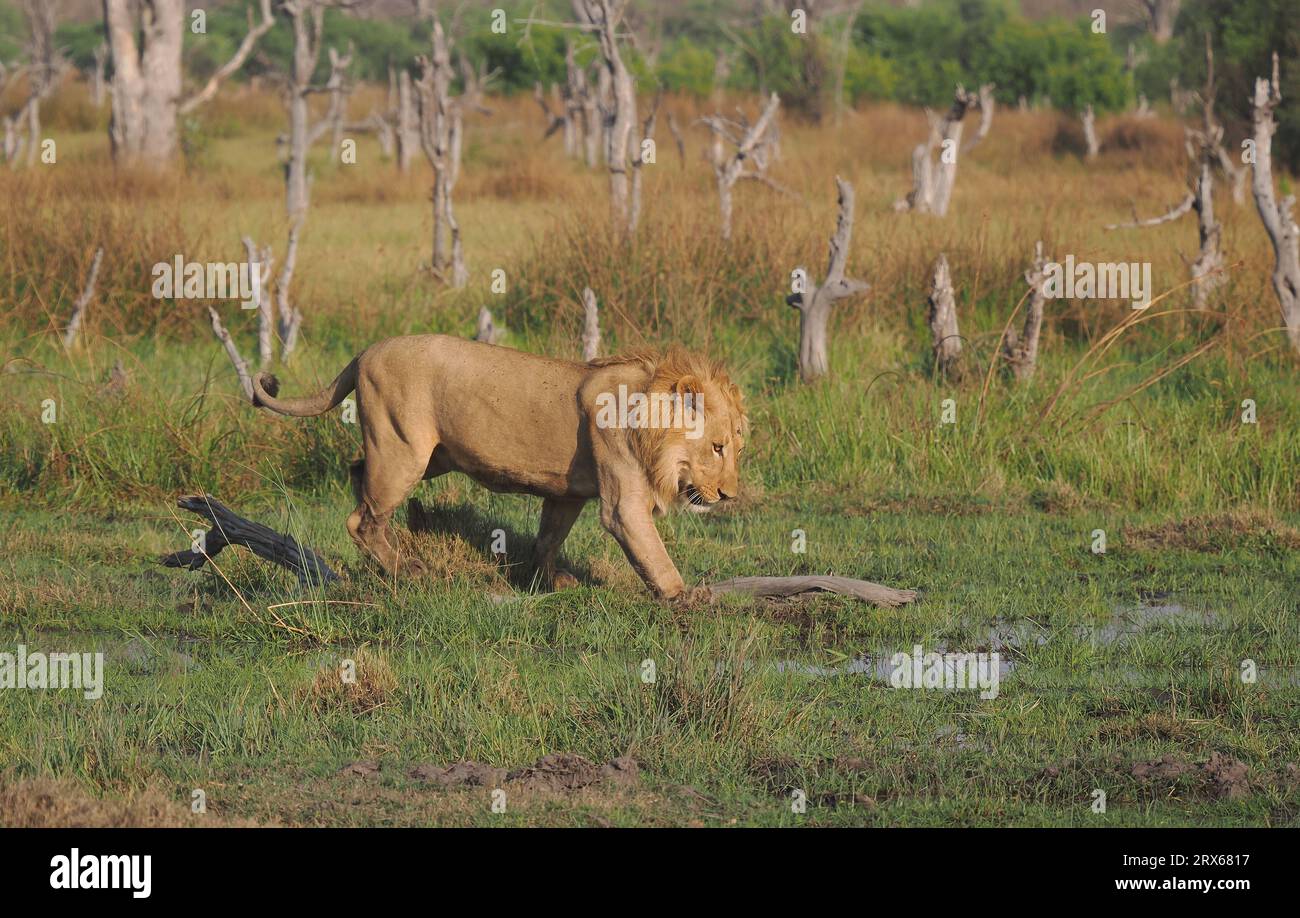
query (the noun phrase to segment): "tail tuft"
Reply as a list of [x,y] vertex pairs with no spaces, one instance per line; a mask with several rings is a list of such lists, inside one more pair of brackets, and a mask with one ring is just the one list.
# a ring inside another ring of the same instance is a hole
[[[268,396],[275,397],[278,395],[280,385],[278,379],[275,375],[263,372],[258,374],[256,379],[258,385]],[[255,407],[265,407],[258,397],[255,390],[252,401]]]

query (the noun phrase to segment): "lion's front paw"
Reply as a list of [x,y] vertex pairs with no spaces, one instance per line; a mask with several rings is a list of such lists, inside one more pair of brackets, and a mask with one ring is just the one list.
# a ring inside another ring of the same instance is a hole
[[559,591],[577,588],[580,584],[578,580],[571,572],[560,570],[554,574],[550,588],[554,591]]
[[422,577],[428,574],[428,568],[423,562],[415,558],[404,558],[399,561],[397,569],[397,575],[404,577]]
[[689,609],[710,604],[713,599],[713,592],[706,586],[699,586],[683,590],[675,596],[668,598],[668,602],[675,607]]

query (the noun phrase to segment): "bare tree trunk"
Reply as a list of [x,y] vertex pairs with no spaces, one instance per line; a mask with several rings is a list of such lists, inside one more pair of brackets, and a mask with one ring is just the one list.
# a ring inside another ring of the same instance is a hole
[[274,347],[276,335],[274,320],[274,303],[271,291],[272,253],[269,245],[259,252],[253,240],[245,235],[242,239],[250,272],[256,272],[258,282],[257,289],[259,364],[262,369],[267,369],[274,360]]
[[967,153],[971,151],[986,138],[991,128],[995,106],[994,90],[996,86],[990,83],[980,85],[977,105],[981,114],[981,119],[975,134],[966,145],[963,151]]
[[455,287],[464,286],[469,278],[464,263],[459,227],[455,219],[451,197],[458,175],[461,150],[462,118],[460,103],[451,97],[450,88],[453,77],[449,45],[440,23],[435,19],[432,36],[432,57],[420,59],[421,75],[419,87],[421,144],[434,172],[432,262],[432,271]]
[[1091,104],[1086,107],[1081,116],[1082,123],[1086,146],[1086,159],[1090,161],[1097,157],[1100,147],[1095,126],[1095,113]]
[[396,129],[398,170],[403,173],[409,172],[412,159],[419,146],[419,124],[410,76],[407,70],[403,68],[398,79],[397,129]]
[[1198,217],[1199,254],[1190,269],[1193,280],[1193,301],[1196,308],[1203,308],[1211,292],[1221,285],[1224,279],[1221,271],[1224,261],[1220,246],[1221,226],[1215,219],[1213,207],[1213,167],[1209,149],[1201,156],[1200,173],[1195,186],[1195,207]]
[[1278,202],[1274,192],[1271,165],[1271,146],[1276,127],[1274,111],[1281,101],[1278,57],[1275,51],[1271,79],[1257,78],[1254,86],[1252,118],[1255,153],[1252,188],[1258,212],[1274,249],[1275,261],[1272,282],[1280,306],[1283,324],[1292,347],[1300,353],[1300,230],[1291,214],[1296,201],[1294,195],[1288,195]]
[[647,163],[643,152],[649,143],[652,147],[657,118],[657,114],[662,98],[662,93],[656,95],[652,108],[642,127],[641,137],[639,143],[635,135],[631,140],[631,153],[633,165],[631,200],[628,222],[628,235],[634,234],[639,224],[641,212],[643,172],[644,167]]
[[106,33],[113,66],[113,76],[110,89],[113,109],[110,130],[114,159],[144,161],[158,166],[174,157],[178,147],[178,115],[189,112],[214,96],[221,82],[240,68],[259,38],[275,24],[269,0],[260,0],[261,21],[254,22],[250,9],[248,34],[233,56],[195,95],[184,97],[181,59],[185,3],[181,0],[150,0],[136,4],[129,0],[102,0]]
[[107,43],[102,43],[94,50],[94,65],[91,74],[91,88],[93,104],[98,108],[102,108],[105,97],[106,66],[109,55],[109,49]]
[[1046,267],[1048,262],[1043,253],[1043,245],[1041,240],[1036,243],[1034,263],[1030,271],[1026,272],[1025,279],[1030,288],[1029,300],[1022,333],[1018,336],[1014,329],[1008,329],[1003,344],[1003,355],[1010,367],[1016,380],[1021,382],[1029,380],[1035,373],[1046,296],[1044,290],[1047,277]]
[[1178,14],[1181,0],[1141,0],[1148,19],[1149,30],[1157,44],[1165,44],[1173,37],[1174,27]]
[[800,311],[799,369],[801,380],[807,384],[829,373],[827,333],[831,309],[839,299],[868,292],[870,286],[864,281],[845,277],[846,263],[850,247],[853,221],[854,196],[852,186],[837,176],[839,212],[836,230],[829,243],[829,262],[824,282],[819,287],[804,270],[799,281],[801,287],[787,296],[787,304]]
[[496,345],[504,335],[504,330],[496,326],[491,313],[485,305],[479,310],[476,333],[473,340]]
[[600,336],[599,314],[596,296],[589,286],[583,289],[582,297],[584,308],[584,330],[582,338],[583,354],[583,361],[588,362],[595,360],[599,356],[601,335]]
[[56,89],[66,63],[55,46],[55,24],[54,5],[44,0],[23,0],[22,9],[30,33],[27,46],[29,61],[28,73],[29,95],[18,117],[26,119],[26,165],[35,166],[41,145],[41,132],[40,109],[42,101]]
[[606,163],[609,174],[611,219],[614,233],[626,239],[634,230],[629,194],[629,164],[633,154],[634,130],[637,120],[634,81],[619,52],[617,31],[626,10],[627,0],[573,0],[575,16],[588,30],[594,30],[598,37],[604,66],[598,72],[599,95],[607,111]]
[[[913,186],[907,195],[894,203],[894,210],[901,212],[910,211],[945,216],[949,205],[956,178],[965,115],[970,108],[981,106],[981,98],[987,98],[989,105],[983,120],[991,125],[992,109],[992,83],[978,95],[970,92],[960,85],[955,90],[953,105],[942,120],[927,111],[930,122],[930,132],[926,141],[914,148],[912,159]],[[981,124],[983,134],[977,133],[975,144],[987,133],[987,125]],[[932,162],[931,155],[938,148],[938,166]]]
[[933,341],[933,353],[936,372],[945,377],[960,378],[959,359],[963,348],[958,328],[955,300],[948,261],[942,252],[935,263],[932,289],[929,298],[929,315],[928,319]]

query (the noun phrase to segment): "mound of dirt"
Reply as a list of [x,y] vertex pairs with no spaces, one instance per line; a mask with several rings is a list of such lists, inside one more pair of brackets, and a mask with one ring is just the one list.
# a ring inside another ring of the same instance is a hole
[[1123,544],[1142,550],[1172,548],[1205,553],[1217,553],[1227,549],[1248,545],[1272,545],[1281,550],[1300,550],[1300,531],[1279,521],[1269,514],[1252,511],[1236,511],[1228,513],[1174,520],[1158,525],[1123,530]]
[[506,786],[524,790],[551,793],[571,792],[595,785],[610,787],[633,788],[639,783],[639,767],[631,757],[618,757],[603,765],[596,764],[579,755],[561,752],[547,755],[531,765],[508,771],[484,763],[471,761],[442,766],[430,764],[417,765],[408,772],[409,777],[441,787]]
[[1249,769],[1246,764],[1216,751],[1205,762],[1194,764],[1167,754],[1156,760],[1136,763],[1131,768],[1132,776],[1145,783],[1170,783],[1186,775],[1194,775],[1203,791],[1215,799],[1240,799],[1250,795]]

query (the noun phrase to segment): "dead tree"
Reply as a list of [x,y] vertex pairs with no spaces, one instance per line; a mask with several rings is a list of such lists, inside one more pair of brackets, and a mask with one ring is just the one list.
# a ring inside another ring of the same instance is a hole
[[[290,294],[295,267],[299,240],[310,202],[310,176],[306,165],[309,148],[341,120],[344,72],[350,63],[350,55],[340,55],[330,48],[331,74],[324,87],[313,85],[312,78],[318,63],[326,8],[351,5],[349,0],[281,0],[281,9],[289,16],[293,38],[293,49],[287,88],[289,115],[288,153],[285,167],[286,205],[289,227],[284,255],[275,288],[278,333],[281,341],[281,360],[287,360],[296,347],[303,316]],[[327,92],[331,99],[330,111],[325,118],[313,125],[308,105],[309,96]]]
[[274,360],[275,352],[276,329],[274,319],[274,302],[271,292],[271,274],[273,265],[272,250],[269,245],[259,250],[253,240],[245,235],[242,240],[246,254],[246,259],[250,272],[257,272],[259,366],[266,370]]
[[598,97],[601,101],[606,129],[605,140],[605,160],[609,175],[611,223],[616,234],[628,238],[636,227],[631,208],[629,170],[630,164],[636,156],[634,129],[637,123],[637,112],[634,80],[623,59],[619,49],[618,28],[626,11],[628,0],[572,0],[575,15],[583,30],[596,33],[599,43],[602,66],[598,68]]
[[[971,93],[959,84],[954,95],[954,101],[947,114],[941,120],[927,109],[926,114],[930,124],[930,131],[926,140],[915,147],[912,156],[913,187],[907,195],[894,203],[894,210],[900,212],[914,212],[945,216],[948,208],[955,182],[965,115],[971,108],[980,107],[982,98],[987,98],[990,106],[984,118],[991,124],[992,85],[982,94]],[[976,143],[988,131],[982,124],[983,134],[977,130]],[[939,152],[937,166],[931,159],[936,148]]]
[[102,43],[95,48],[93,56],[93,66],[90,75],[92,101],[96,108],[102,108],[105,96],[106,76],[106,67],[109,56],[109,49],[107,43]]
[[647,151],[654,149],[654,135],[658,111],[662,98],[662,93],[656,95],[650,112],[643,124],[639,141],[634,137],[633,169],[630,207],[628,217],[628,235],[634,234],[639,223],[642,207],[642,184],[645,165],[656,161],[646,159]]
[[586,363],[598,358],[600,350],[600,335],[599,314],[596,296],[590,287],[585,287],[582,293],[582,297],[584,308],[584,330],[582,338],[583,352],[583,359]]
[[988,83],[980,85],[977,105],[980,111],[981,117],[979,125],[975,133],[963,149],[963,153],[969,153],[986,138],[991,128],[995,107],[994,89],[996,88],[995,84]]
[[1272,244],[1275,258],[1272,282],[1280,306],[1283,324],[1292,347],[1300,353],[1300,228],[1291,214],[1296,201],[1294,194],[1286,195],[1280,202],[1276,199],[1273,185],[1271,161],[1271,146],[1276,127],[1274,112],[1281,101],[1278,55],[1273,53],[1271,79],[1257,78],[1254,86],[1252,115],[1254,155],[1252,190],[1259,215]]
[[247,34],[228,62],[218,69],[202,88],[187,97],[183,92],[182,44],[186,5],[183,0],[149,0],[137,3],[127,0],[103,0],[104,20],[112,64],[110,137],[114,159],[139,160],[157,165],[172,159],[178,147],[178,119],[213,97],[222,82],[241,67],[259,39],[275,25],[270,0],[259,0],[260,20],[255,20],[250,6]]
[[[568,115],[568,107],[560,107],[561,115],[552,111],[543,90],[542,83],[538,80],[534,86],[534,99],[542,110],[547,122],[547,128],[543,136],[543,140],[548,139],[557,132],[563,130],[564,136],[565,153],[570,156],[574,155],[574,145],[573,124]],[[552,84],[553,94],[556,87]]]
[[26,143],[26,163],[29,167],[35,164],[41,144],[41,131],[40,112],[41,104],[56,88],[67,64],[55,45],[55,17],[54,4],[48,0],[23,0],[22,10],[29,29],[28,51],[29,65],[27,71],[29,90],[26,102],[16,117],[20,121],[25,121]]
[[[773,125],[780,102],[776,93],[772,93],[756,122],[750,127],[744,121],[734,122],[715,114],[699,120],[713,131],[712,163],[719,195],[722,239],[731,239],[732,221],[732,189],[739,179],[755,180],[776,188],[784,190],[767,176],[766,171],[771,161],[776,137]],[[731,154],[725,151],[724,141],[736,149]]]
[[75,346],[82,323],[85,311],[95,292],[96,282],[104,252],[103,247],[99,246],[93,257],[86,284],[81,294],[74,303],[72,312],[63,339],[63,345],[66,350],[70,350]]
[[247,548],[259,557],[292,570],[302,585],[322,585],[339,580],[339,576],[313,551],[291,536],[278,533],[263,525],[243,518],[212,497],[201,495],[186,495],[177,499],[177,506],[212,521],[213,528],[205,534],[197,548],[169,554],[160,558],[159,563],[168,567],[198,570],[228,545],[237,545]]
[[1140,0],[1147,17],[1149,30],[1157,44],[1165,44],[1172,38],[1174,27],[1178,14],[1181,0]]
[[420,137],[423,150],[434,171],[433,206],[432,272],[455,287],[463,287],[468,281],[459,227],[454,214],[452,195],[459,171],[463,122],[461,107],[449,92],[453,76],[449,45],[440,23],[435,18],[432,35],[432,56],[419,58]]
[[935,264],[931,292],[928,299],[929,307],[928,321],[932,336],[934,366],[936,373],[946,378],[960,379],[960,368],[959,361],[962,349],[962,344],[959,332],[954,293],[949,266],[946,255],[941,253]]
[[400,172],[405,173],[409,172],[412,159],[420,147],[420,127],[416,100],[409,72],[404,67],[398,77],[396,124],[397,163]]
[[1043,254],[1043,245],[1041,240],[1036,243],[1033,267],[1023,275],[1030,289],[1027,309],[1021,333],[1017,334],[1014,328],[1008,328],[1003,343],[1003,356],[1010,368],[1015,379],[1022,382],[1030,379],[1035,372],[1046,298],[1045,289],[1048,261]]
[[473,340],[496,345],[504,336],[504,330],[495,325],[491,312],[484,305],[480,310],[478,315],[476,333]]
[[1081,114],[1081,120],[1086,146],[1086,159],[1090,161],[1096,158],[1100,149],[1100,145],[1095,126],[1095,114],[1093,106],[1089,103]]
[[461,103],[463,107],[485,115],[491,115],[492,111],[484,103],[488,87],[499,73],[499,68],[488,72],[486,61],[481,61],[477,68],[471,65],[468,59],[463,53],[458,53],[458,63],[462,84]]
[[818,287],[803,267],[796,270],[795,289],[786,299],[788,305],[800,311],[799,368],[801,380],[807,384],[829,373],[827,333],[832,306],[840,299],[865,293],[870,289],[865,281],[845,277],[853,223],[854,194],[851,184],[836,176],[839,210],[836,230],[829,242],[829,262],[824,282]]
[[1188,194],[1164,215],[1128,223],[1106,225],[1107,230],[1156,226],[1173,221],[1194,210],[1198,216],[1199,251],[1196,259],[1188,263],[1192,281],[1193,302],[1196,308],[1203,308],[1210,294],[1224,282],[1222,271],[1224,259],[1221,249],[1221,225],[1215,220],[1213,197],[1214,169],[1226,155],[1222,146],[1223,128],[1214,115],[1216,90],[1213,52],[1207,35],[1206,51],[1207,71],[1206,85],[1199,95],[1202,102],[1203,123],[1200,130],[1186,129],[1186,149],[1192,168]]

